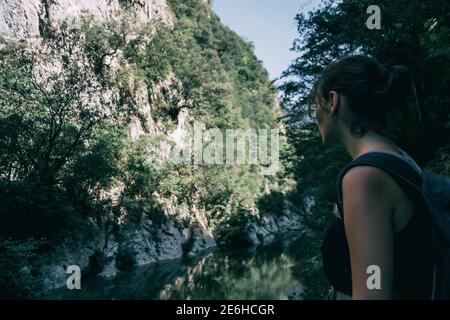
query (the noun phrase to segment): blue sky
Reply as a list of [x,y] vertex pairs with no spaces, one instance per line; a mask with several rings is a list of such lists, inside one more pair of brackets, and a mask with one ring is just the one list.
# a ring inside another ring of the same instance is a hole
[[293,41],[297,36],[296,25],[294,19],[297,12],[302,11],[306,12],[320,4],[320,0],[213,0],[213,9],[219,16],[224,24],[228,26],[246,40],[254,43],[256,56],[262,60],[272,79],[279,77],[284,70],[288,67],[290,63],[296,56],[295,52],[290,51]]

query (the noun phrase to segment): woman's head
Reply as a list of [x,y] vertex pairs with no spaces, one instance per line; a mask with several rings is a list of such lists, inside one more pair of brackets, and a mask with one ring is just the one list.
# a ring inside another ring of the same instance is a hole
[[320,75],[314,86],[311,96],[316,107],[316,118],[324,143],[331,144],[336,142],[344,127],[348,128],[352,134],[361,136],[370,130],[384,132],[392,127],[390,116],[394,113],[400,113],[400,117],[404,117],[410,105],[415,105],[416,113],[418,110],[414,84],[410,73],[405,66],[396,66],[387,68],[371,57],[360,55],[354,55],[342,58],[329,64]]

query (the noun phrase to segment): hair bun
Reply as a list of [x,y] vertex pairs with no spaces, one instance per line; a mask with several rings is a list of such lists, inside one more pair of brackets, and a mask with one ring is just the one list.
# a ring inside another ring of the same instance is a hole
[[401,107],[402,101],[404,101],[405,97],[411,94],[412,84],[413,83],[412,76],[407,67],[400,65],[395,65],[397,66],[388,67],[383,70],[381,77],[381,89],[376,91],[376,94],[380,97],[379,101],[383,103],[386,108],[397,107]]

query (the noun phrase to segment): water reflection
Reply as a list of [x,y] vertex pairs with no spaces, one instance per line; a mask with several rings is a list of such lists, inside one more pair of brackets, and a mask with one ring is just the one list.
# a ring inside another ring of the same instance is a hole
[[225,251],[216,249],[196,258],[190,259],[185,258],[181,259],[156,263],[136,269],[132,272],[122,273],[112,279],[97,277],[83,281],[81,290],[58,289],[53,298],[60,299],[283,299],[294,289],[299,287],[299,280],[296,275],[300,258],[297,251],[292,249],[293,242],[288,246],[283,245],[256,251]]

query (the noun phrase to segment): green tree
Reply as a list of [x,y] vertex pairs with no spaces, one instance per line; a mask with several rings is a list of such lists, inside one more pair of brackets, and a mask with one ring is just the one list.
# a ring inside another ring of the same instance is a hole
[[298,53],[298,57],[283,74],[285,81],[280,87],[283,93],[282,105],[286,113],[285,122],[288,128],[288,140],[293,148],[284,156],[294,158],[293,165],[289,167],[297,182],[297,190],[291,195],[292,199],[300,208],[304,207],[306,197],[311,195],[316,203],[308,213],[304,212],[305,224],[316,231],[306,237],[306,267],[302,272],[305,280],[307,297],[317,298],[326,293],[326,282],[321,268],[320,245],[322,234],[331,217],[328,203],[335,202],[334,182],[338,172],[349,159],[342,147],[324,147],[315,125],[308,116],[306,107],[312,86],[323,67],[333,60],[349,54],[361,53],[371,55],[386,65],[405,64],[412,72],[416,83],[423,123],[416,113],[403,114],[393,135],[399,144],[422,164],[433,158],[437,150],[449,144],[449,92],[448,54],[449,18],[449,4],[445,1],[380,1],[376,3],[381,9],[381,30],[371,30],[366,27],[366,21],[369,16],[366,12],[367,7],[373,3],[369,1],[351,0],[334,1],[324,0],[318,8],[306,14],[298,13],[295,17],[299,34],[293,45],[293,50]]

